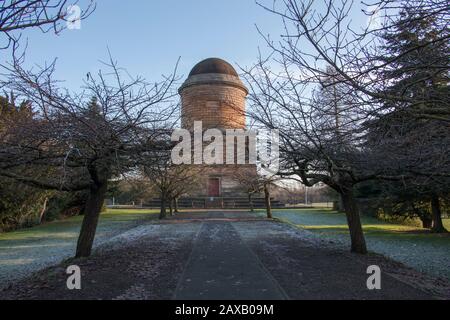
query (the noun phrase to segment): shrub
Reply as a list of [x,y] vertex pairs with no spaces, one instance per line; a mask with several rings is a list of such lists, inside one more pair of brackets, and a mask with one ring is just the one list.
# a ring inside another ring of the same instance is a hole
[[0,231],[8,231],[23,227],[28,227],[40,222],[40,215],[49,197],[51,196],[52,192],[39,190],[25,185],[7,178],[0,178]]

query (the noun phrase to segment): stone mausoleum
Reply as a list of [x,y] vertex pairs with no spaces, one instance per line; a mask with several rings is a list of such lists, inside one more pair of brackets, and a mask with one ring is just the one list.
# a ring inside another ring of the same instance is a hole
[[[200,62],[193,67],[187,78],[179,89],[182,104],[181,109],[181,117],[182,127],[192,131],[194,126],[194,121],[202,121],[202,131],[213,128],[223,131],[227,129],[246,129],[245,103],[248,90],[242,82],[233,66],[224,60],[217,58],[209,58]],[[198,207],[228,207],[239,206],[239,199],[247,199],[247,195],[236,177],[242,175],[256,174],[256,164],[249,164],[247,160],[245,164],[226,164],[202,165],[200,182],[189,192],[190,199],[195,199]]]

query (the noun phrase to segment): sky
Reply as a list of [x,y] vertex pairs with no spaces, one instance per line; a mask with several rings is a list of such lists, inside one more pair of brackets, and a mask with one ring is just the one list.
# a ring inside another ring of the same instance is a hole
[[136,0],[130,1],[108,0],[97,0],[97,8],[91,16],[81,22],[81,29],[66,30],[59,35],[41,33],[37,31],[28,31],[23,34],[28,43],[27,52],[27,63],[42,65],[57,58],[57,77],[65,81],[64,85],[73,91],[79,88],[87,73],[95,74],[102,66],[99,61],[108,59],[108,47],[115,60],[132,75],[141,75],[150,81],[157,81],[162,74],[170,74],[180,56],[179,75],[185,77],[196,63],[208,57],[218,57],[226,60],[236,67],[248,65],[255,61],[258,54],[258,46],[265,47],[264,41],[257,32],[255,25],[268,32],[280,32],[281,25],[279,19],[270,14],[256,4],[254,0]]
[[[43,34],[36,30],[26,30],[22,36],[27,42],[27,64],[43,65],[57,58],[56,77],[64,82],[64,86],[72,91],[78,91],[87,73],[95,74],[102,67],[101,60],[105,61],[108,57],[108,48],[115,60],[133,76],[139,75],[152,82],[160,80],[162,74],[171,74],[179,57],[180,61],[178,71],[179,76],[184,79],[195,64],[208,57],[218,57],[226,60],[237,68],[249,66],[257,60],[258,48],[265,53],[267,46],[257,30],[256,25],[263,33],[277,37],[283,32],[280,18],[268,12],[256,4],[255,0],[137,0],[130,1],[116,0],[96,0],[97,7],[91,16],[81,22],[81,29],[67,30],[58,35],[49,33]],[[260,0],[269,6],[273,0]],[[88,0],[80,0],[81,7],[86,4]]]

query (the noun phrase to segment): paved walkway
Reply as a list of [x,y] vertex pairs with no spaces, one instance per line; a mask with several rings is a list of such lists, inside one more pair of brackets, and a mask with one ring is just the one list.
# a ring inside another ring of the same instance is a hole
[[368,290],[366,284],[367,276],[367,264],[351,257],[347,252],[329,250],[319,242],[311,243],[308,234],[281,223],[250,216],[247,212],[229,212],[211,211],[176,217],[202,223],[201,228],[195,239],[190,256],[174,294],[174,299],[397,299],[425,299],[431,296],[382,272],[383,290]]
[[[83,274],[83,289],[68,291],[65,285],[66,281],[65,266],[55,266],[0,293],[5,298],[38,299],[262,299],[431,299],[436,297],[435,292],[430,291],[430,281],[418,288],[421,275],[394,262],[379,256],[361,256],[337,249],[325,241],[314,239],[308,231],[295,228],[287,224],[266,219],[241,211],[203,211],[191,213],[182,213],[162,221],[149,221],[121,234],[98,248],[90,258],[71,262],[79,265]],[[375,263],[381,267],[381,290],[368,290],[366,285],[367,277],[367,267]],[[412,273],[411,282],[396,275],[406,275]],[[396,269],[395,276],[390,270]]]
[[193,249],[175,294],[175,299],[234,299],[238,297],[242,299],[285,299],[287,296],[278,284],[266,270],[255,255],[246,245],[230,222],[216,222],[210,221],[203,224],[195,242]]

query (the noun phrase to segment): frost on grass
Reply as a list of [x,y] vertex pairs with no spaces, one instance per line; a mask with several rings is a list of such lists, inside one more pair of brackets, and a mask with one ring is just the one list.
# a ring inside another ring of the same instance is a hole
[[127,231],[112,237],[102,242],[97,250],[111,250],[118,249],[125,246],[129,245],[131,243],[136,243],[143,238],[154,235],[161,227],[161,225],[155,224],[149,224],[145,225],[142,225],[131,229]]

